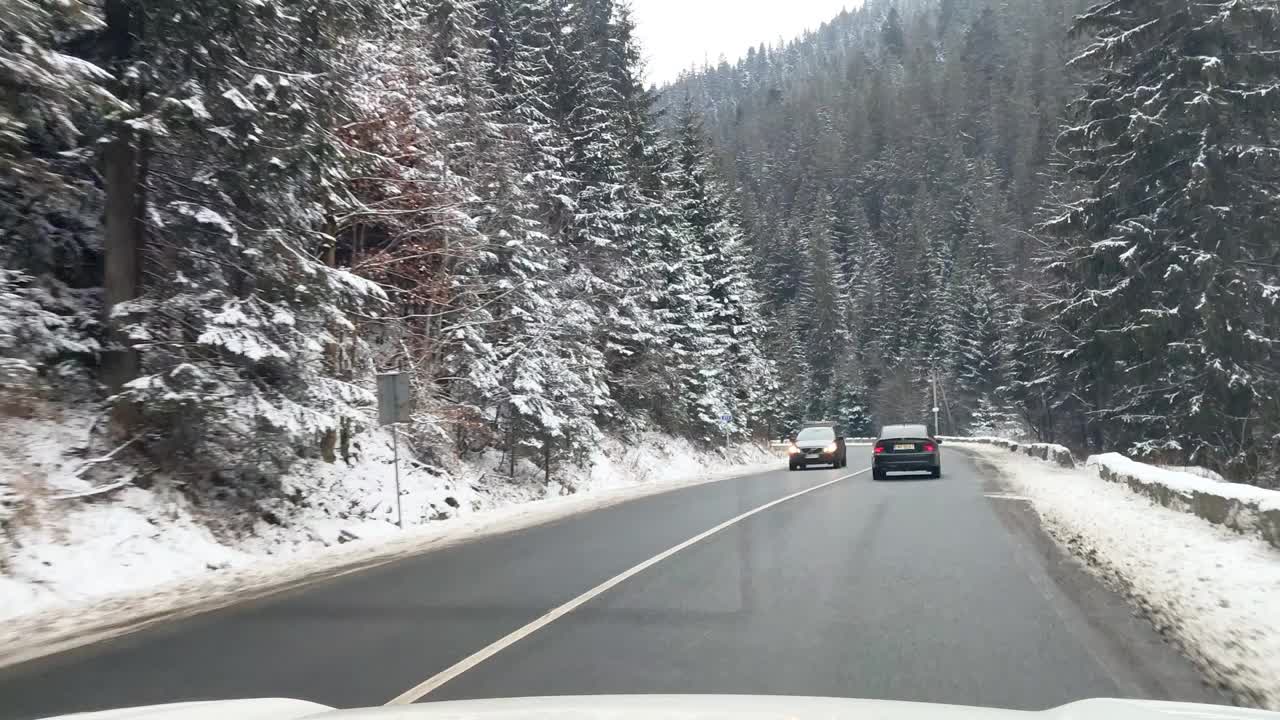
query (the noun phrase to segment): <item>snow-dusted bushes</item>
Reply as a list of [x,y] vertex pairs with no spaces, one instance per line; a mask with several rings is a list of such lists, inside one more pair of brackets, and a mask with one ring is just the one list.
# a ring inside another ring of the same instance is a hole
[[[211,267],[204,267],[199,254],[189,255],[190,266],[178,271],[170,282],[153,289],[153,296],[118,307],[115,316],[143,351],[143,376],[128,383],[115,402],[136,409],[148,452],[186,473],[218,473],[227,481],[239,476],[270,479],[279,475],[301,454],[318,454],[325,433],[352,432],[366,424],[373,398],[369,389],[333,376],[336,363],[359,357],[360,346],[341,309],[381,295],[377,288],[288,253],[269,254],[259,250],[259,267],[280,273],[274,278],[260,271],[258,293],[239,299]],[[296,288],[287,283],[288,272],[311,275],[311,285]],[[196,272],[205,279],[199,285],[187,279]]]
[[96,293],[91,291],[74,291],[53,281],[43,281],[23,272],[0,268],[0,357],[8,360],[7,366],[11,372],[19,372],[18,363],[25,365],[35,371],[60,359],[92,357],[100,346],[95,338],[99,324],[94,315],[97,304]]

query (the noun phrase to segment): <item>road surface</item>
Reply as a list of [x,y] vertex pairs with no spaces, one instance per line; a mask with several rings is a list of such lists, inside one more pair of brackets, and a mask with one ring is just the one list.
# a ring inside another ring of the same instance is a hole
[[25,719],[82,710],[196,699],[285,696],[345,707],[384,704],[591,589],[726,521],[797,492],[840,480],[754,513],[641,570],[435,688],[424,700],[597,693],[761,693],[881,698],[1039,709],[1086,697],[1113,696],[1220,702],[1187,662],[1042,534],[1025,502],[1001,493],[988,472],[956,448],[944,450],[944,479],[871,480],[867,448],[851,447],[848,469],[773,472],[691,487],[426,554],[0,671],[0,720]]

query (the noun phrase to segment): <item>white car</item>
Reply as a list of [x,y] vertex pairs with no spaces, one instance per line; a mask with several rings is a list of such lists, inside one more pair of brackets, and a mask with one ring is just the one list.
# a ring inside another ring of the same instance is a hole
[[524,698],[427,703],[342,711],[299,700],[271,699],[183,703],[62,716],[76,720],[553,720],[645,720],[668,718],[688,720],[962,720],[1280,720],[1280,713],[1223,706],[1142,700],[1101,699],[1085,700],[1038,712],[892,701],[782,696],[681,695],[639,695]]

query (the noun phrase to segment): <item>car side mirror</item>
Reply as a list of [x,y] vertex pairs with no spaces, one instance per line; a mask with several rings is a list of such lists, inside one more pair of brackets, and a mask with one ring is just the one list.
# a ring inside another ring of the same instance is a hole
[[934,438],[934,440],[935,444],[941,446],[939,445],[943,444],[941,440],[937,438]]

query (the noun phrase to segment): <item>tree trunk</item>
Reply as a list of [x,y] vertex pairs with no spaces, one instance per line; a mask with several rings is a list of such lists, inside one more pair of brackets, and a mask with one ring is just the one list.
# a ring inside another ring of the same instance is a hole
[[142,185],[143,177],[142,152],[131,129],[121,126],[103,151],[103,174],[105,190],[104,235],[104,308],[113,348],[103,353],[101,370],[103,381],[113,393],[119,392],[126,383],[138,377],[140,370],[139,354],[130,348],[117,323],[112,320],[112,312],[121,303],[139,298],[142,288],[142,260],[144,248],[144,233],[141,220],[141,207],[144,201]]
[[516,429],[515,424],[516,420],[514,412],[508,410],[508,437],[509,467],[509,475],[514,481],[516,469],[516,454],[517,450],[516,441]]
[[[340,330],[335,330],[330,334],[334,339],[325,347],[326,369],[331,376],[337,378],[343,378],[342,367],[341,341],[342,335]],[[339,439],[339,428],[331,428],[322,433],[320,441],[320,448],[323,461],[331,464],[336,462]],[[329,267],[336,267],[336,250],[338,229],[331,220],[324,228],[325,233],[332,239],[324,255],[324,264]],[[344,461],[346,461],[345,436],[343,441],[344,447],[343,451]],[[345,425],[341,428],[345,433]]]
[[543,450],[544,450],[544,483],[549,486],[551,479],[551,455],[552,451],[551,444],[551,436],[548,434],[544,434]]
[[338,441],[338,431],[335,429],[327,429],[321,434],[320,444],[321,456],[324,462],[331,464],[336,462],[336,452]]
[[343,417],[340,422],[339,446],[342,459],[349,466],[351,463],[351,441],[352,431],[350,419]]
[[[103,149],[102,162],[105,201],[104,222],[103,274],[105,321],[112,347],[103,354],[100,371],[102,380],[113,393],[120,391],[126,383],[138,377],[141,367],[139,354],[131,347],[112,318],[113,310],[122,303],[139,297],[142,290],[142,262],[145,240],[142,218],[144,202],[145,152],[133,130],[120,123]],[[103,39],[118,78],[126,71],[126,63],[133,59],[134,41],[141,33],[133,4],[127,0],[108,0],[102,5],[107,26]],[[133,409],[117,406],[116,420],[119,425],[129,426],[134,418]]]

